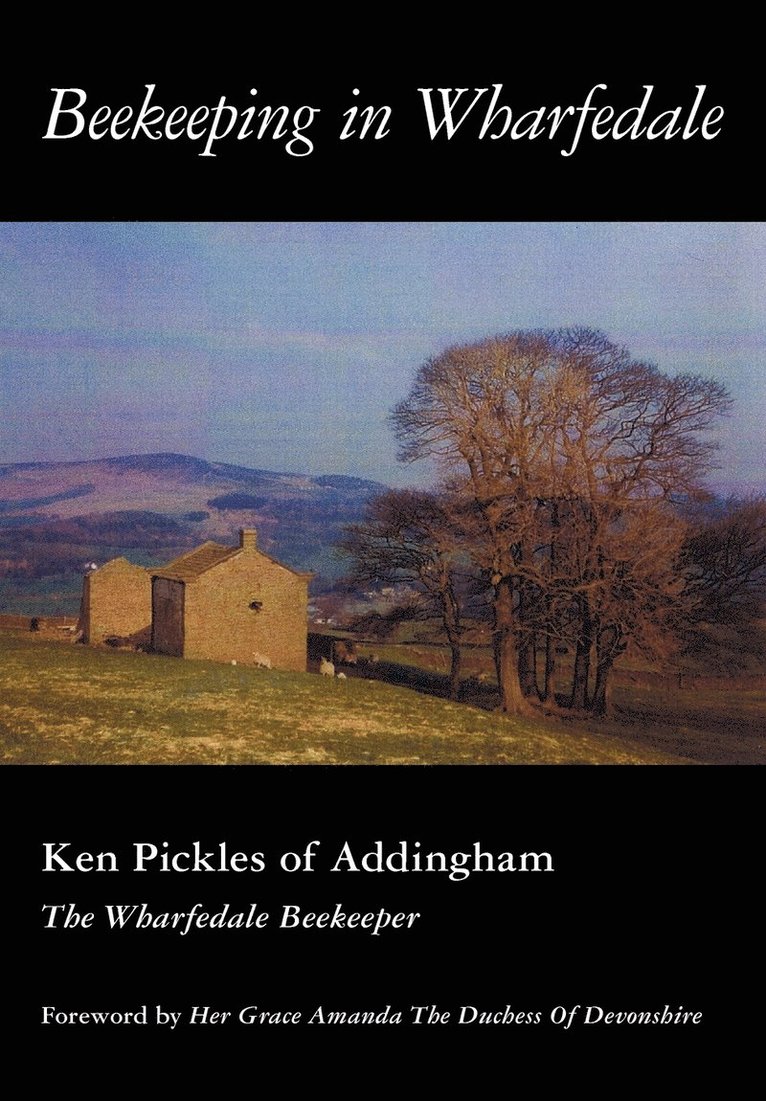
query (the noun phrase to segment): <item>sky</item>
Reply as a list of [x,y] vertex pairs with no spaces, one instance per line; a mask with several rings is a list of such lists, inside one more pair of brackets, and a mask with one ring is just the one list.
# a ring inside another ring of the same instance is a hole
[[0,463],[76,460],[162,451],[283,472],[353,475],[398,485],[414,483],[427,474],[399,463],[387,414],[408,392],[419,364],[449,346],[516,329],[586,324],[669,373],[690,372],[716,378],[728,387],[735,405],[720,430],[719,466],[710,483],[733,493],[766,488],[766,223],[522,223],[248,223],[0,223]]

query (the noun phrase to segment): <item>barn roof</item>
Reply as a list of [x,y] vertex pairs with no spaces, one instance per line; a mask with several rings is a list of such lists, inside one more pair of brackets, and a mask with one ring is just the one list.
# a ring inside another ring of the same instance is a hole
[[[175,559],[166,566],[151,570],[152,576],[181,581],[193,581],[212,568],[230,558],[242,553],[242,546],[227,547],[212,541],[207,541],[199,547]],[[302,578],[311,578],[313,574],[294,570],[266,554],[259,549],[258,554],[291,573]]]
[[164,567],[152,571],[153,575],[173,580],[187,581],[194,580],[209,569],[238,552],[239,548],[227,547],[212,541],[208,541],[192,551],[180,556]]

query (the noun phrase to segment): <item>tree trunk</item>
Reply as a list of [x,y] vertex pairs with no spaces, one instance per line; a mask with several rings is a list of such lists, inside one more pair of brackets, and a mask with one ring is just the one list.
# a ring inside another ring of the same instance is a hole
[[541,699],[545,702],[554,692],[554,679],[556,672],[556,660],[555,641],[550,632],[546,635],[545,652],[544,683]]
[[585,710],[588,705],[588,684],[590,669],[590,643],[578,639],[575,656],[570,707],[574,709]]
[[597,661],[594,691],[591,703],[591,709],[594,714],[602,716],[607,715],[610,707],[610,683],[609,678],[616,659],[624,648],[622,644],[618,628],[611,626],[598,632],[596,643],[596,653]]
[[462,657],[460,643],[453,643],[450,645],[451,655],[451,665],[449,677],[449,697],[452,701],[458,699],[460,684],[461,662]]
[[592,626],[589,603],[587,597],[583,596],[579,600],[580,621],[575,656],[570,707],[574,709],[585,710],[589,704],[588,690],[592,642]]
[[524,695],[528,697],[537,694],[536,671],[535,638],[533,629],[529,625],[533,607],[533,596],[528,582],[521,581],[518,590],[518,629],[517,633],[518,655],[518,672],[521,689]]
[[511,577],[505,577],[500,579],[495,588],[495,635],[494,639],[495,661],[501,700],[501,707],[504,712],[517,715],[529,713],[530,708],[524,696],[519,679],[512,583]]
[[606,658],[597,662],[594,690],[591,702],[591,710],[596,715],[603,716],[607,714],[610,706],[609,683],[609,676],[613,663],[612,658]]
[[461,630],[459,606],[451,586],[447,586],[441,593],[442,615],[444,625],[451,652],[451,666],[449,678],[449,698],[454,700],[458,699],[460,684],[461,658]]
[[520,632],[518,651],[518,671],[520,687],[524,695],[528,697],[537,694],[535,659],[535,641],[533,633],[525,629]]
[[[545,702],[554,692],[554,679],[556,671],[556,656],[553,617],[554,602],[550,589],[550,578],[544,598],[546,639],[545,648],[544,684],[541,699]],[[551,525],[552,533],[548,552],[550,577],[555,575],[557,564],[557,544],[559,523],[559,511],[558,502],[554,500],[551,504]]]

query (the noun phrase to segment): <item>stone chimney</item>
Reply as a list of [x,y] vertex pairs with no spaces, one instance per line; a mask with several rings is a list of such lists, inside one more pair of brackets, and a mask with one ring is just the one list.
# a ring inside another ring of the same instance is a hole
[[255,550],[257,547],[257,530],[253,528],[244,529],[240,529],[240,548],[247,550]]

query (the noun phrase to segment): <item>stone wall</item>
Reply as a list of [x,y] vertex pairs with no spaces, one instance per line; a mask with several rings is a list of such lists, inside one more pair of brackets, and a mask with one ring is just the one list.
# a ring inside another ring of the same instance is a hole
[[73,616],[41,615],[2,613],[0,617],[0,629],[15,629],[27,631],[31,630],[33,621],[35,622],[40,630],[47,630],[51,631],[69,629],[74,630],[78,623],[78,618]]
[[245,546],[241,552],[186,584],[184,618],[185,632],[183,653],[185,657],[253,664],[256,653],[268,657],[275,668],[299,671],[306,671],[308,578],[297,575],[252,547]]
[[79,626],[83,633],[83,641],[93,644],[102,643],[105,639],[114,637],[127,639],[147,632],[151,623],[151,576],[146,569],[131,564],[124,558],[117,558],[84,576],[83,593]]

